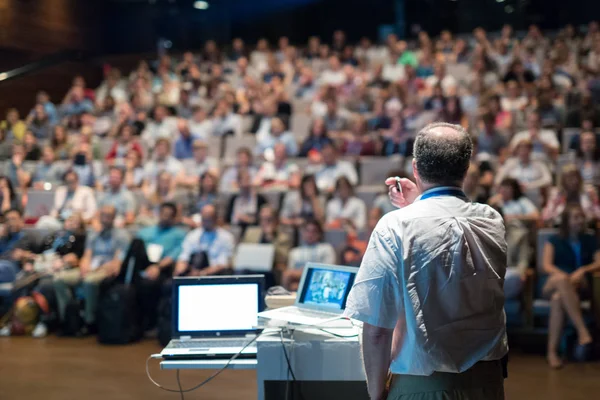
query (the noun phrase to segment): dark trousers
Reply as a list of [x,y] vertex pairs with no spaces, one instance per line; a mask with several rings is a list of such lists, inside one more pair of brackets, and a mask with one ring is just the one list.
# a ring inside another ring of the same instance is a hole
[[[142,271],[152,264],[148,259],[145,243],[140,239],[134,239],[131,243],[122,265],[120,273],[116,280],[119,283],[125,283],[130,275],[131,283],[135,286],[138,300],[138,304],[142,321],[142,326],[145,331],[154,328],[157,323],[157,309],[161,297],[163,284],[169,279],[172,273],[172,267],[163,269],[157,280],[151,280],[142,276]],[[130,267],[134,268],[132,272],[128,273]]]
[[449,373],[435,372],[429,376],[394,375],[387,400],[504,400],[504,377],[503,364],[502,360],[479,362],[463,373]]

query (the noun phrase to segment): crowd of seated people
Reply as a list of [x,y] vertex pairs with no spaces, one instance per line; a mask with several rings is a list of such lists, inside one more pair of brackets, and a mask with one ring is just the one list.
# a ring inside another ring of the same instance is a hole
[[[0,282],[11,282],[32,268],[48,250],[35,245],[31,232],[45,233],[47,246],[56,253],[49,276],[38,285],[41,292],[55,291],[59,316],[77,287],[85,299],[85,333],[93,331],[100,283],[122,275],[124,261],[134,257],[144,301],[145,329],[153,329],[159,288],[173,276],[200,276],[231,273],[237,243],[271,243],[276,247],[273,269],[276,283],[295,291],[306,261],[359,265],[369,234],[383,214],[394,210],[383,182],[387,176],[412,176],[412,145],[416,132],[432,120],[463,125],[472,135],[475,148],[464,189],[470,200],[492,204],[506,220],[508,251],[507,298],[518,298],[536,265],[544,264],[539,276],[550,274],[543,296],[551,302],[549,364],[558,367],[557,342],[565,312],[578,329],[580,346],[591,341],[577,311],[579,296],[586,297],[592,288],[583,284],[600,268],[593,256],[599,245],[586,232],[596,230],[600,211],[598,188],[600,172],[600,27],[593,21],[580,34],[571,24],[556,32],[544,33],[535,25],[519,35],[508,25],[494,35],[479,27],[470,35],[457,37],[445,30],[437,38],[420,31],[417,41],[406,42],[391,33],[382,44],[363,38],[357,43],[348,42],[343,31],[335,31],[335,44],[317,37],[293,46],[285,36],[272,45],[262,38],[254,47],[239,39],[221,48],[212,40],[200,51],[143,60],[132,72],[106,67],[104,80],[95,90],[78,76],[63,99],[53,99],[40,90],[27,114],[11,108],[0,123],[0,213],[3,219],[0,241]],[[558,229],[541,256],[536,250],[536,233],[541,227]],[[42,212],[37,203],[42,192],[52,192],[53,200]],[[343,231],[342,241],[332,242],[333,232]],[[582,212],[585,229],[571,221],[579,217]],[[386,164],[368,164],[375,157]]]

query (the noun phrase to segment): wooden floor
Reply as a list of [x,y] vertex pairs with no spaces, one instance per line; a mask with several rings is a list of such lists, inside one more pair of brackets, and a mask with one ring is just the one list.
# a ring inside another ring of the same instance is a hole
[[[73,399],[96,400],[179,399],[179,394],[163,392],[150,383],[145,374],[145,361],[148,355],[161,350],[154,340],[123,347],[109,347],[97,345],[94,339],[66,339],[50,337],[46,339],[18,338],[0,338],[0,400],[27,400],[31,399],[54,400],[68,400]],[[574,365],[570,364],[560,371],[552,371],[547,368],[543,358],[537,355],[511,355],[510,376],[506,384],[507,399],[588,400],[600,397],[600,363]],[[255,371],[226,371],[202,389],[185,395],[185,399],[222,400],[256,399]],[[175,372],[158,370],[158,361],[151,360],[151,375],[167,387],[176,387]],[[181,373],[184,387],[192,386],[210,375],[211,371],[186,371]]]

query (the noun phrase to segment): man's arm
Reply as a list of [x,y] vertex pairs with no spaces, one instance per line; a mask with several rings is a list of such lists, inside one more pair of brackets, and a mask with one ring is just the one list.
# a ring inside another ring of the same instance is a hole
[[391,347],[393,334],[393,330],[379,327],[364,323],[362,334],[362,353],[368,388],[370,399],[377,400],[386,398],[386,382],[391,361]]

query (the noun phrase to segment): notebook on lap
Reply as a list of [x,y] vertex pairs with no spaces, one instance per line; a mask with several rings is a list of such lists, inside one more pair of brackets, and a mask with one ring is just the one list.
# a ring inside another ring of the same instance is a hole
[[173,279],[173,290],[172,339],[161,353],[164,359],[179,359],[230,358],[242,351],[240,358],[256,358],[256,342],[243,349],[260,331],[256,329],[259,312],[263,309],[263,295],[264,277],[260,275],[246,275],[244,276],[232,276],[177,278]]
[[302,325],[321,325],[329,321],[339,319],[345,308],[348,295],[355,279],[358,268],[314,263],[306,263],[299,285],[295,305],[267,311],[259,313],[259,317]]

